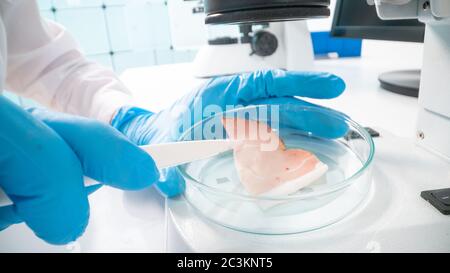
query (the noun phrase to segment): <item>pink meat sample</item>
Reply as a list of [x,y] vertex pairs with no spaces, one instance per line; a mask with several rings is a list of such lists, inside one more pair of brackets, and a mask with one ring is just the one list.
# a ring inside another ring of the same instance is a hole
[[328,166],[320,161],[315,155],[307,151],[299,149],[286,149],[285,145],[279,137],[266,123],[237,118],[223,118],[222,122],[229,138],[237,141],[234,149],[234,162],[240,179],[245,189],[252,195],[276,196],[292,194],[316,181],[324,175],[328,171]]

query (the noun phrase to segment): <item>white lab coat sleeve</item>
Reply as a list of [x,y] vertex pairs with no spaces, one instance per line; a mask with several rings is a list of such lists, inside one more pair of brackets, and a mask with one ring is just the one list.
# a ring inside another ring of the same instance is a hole
[[50,108],[59,111],[94,118],[105,122],[109,122],[117,109],[123,106],[134,104],[129,91],[111,70],[87,59],[81,52],[75,40],[62,26],[50,21],[41,18],[35,1],[23,0],[14,0],[3,14],[7,37],[7,64],[6,89],[28,98],[33,99]]

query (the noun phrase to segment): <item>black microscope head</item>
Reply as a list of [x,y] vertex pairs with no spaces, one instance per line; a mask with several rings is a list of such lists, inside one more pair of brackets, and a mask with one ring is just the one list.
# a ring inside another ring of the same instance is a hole
[[204,0],[206,17],[205,24],[249,24],[273,22],[299,20],[314,18],[322,18],[330,16],[329,5],[330,7],[330,0]]

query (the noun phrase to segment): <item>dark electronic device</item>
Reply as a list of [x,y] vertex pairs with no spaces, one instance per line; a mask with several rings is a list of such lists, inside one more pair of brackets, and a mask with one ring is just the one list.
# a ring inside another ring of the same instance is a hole
[[443,214],[446,215],[450,215],[450,188],[445,189],[433,190],[428,191],[424,191],[421,193],[421,197],[426,200]]
[[[406,20],[382,20],[378,17],[375,6],[367,5],[367,1],[361,0],[357,1],[351,0],[338,0],[336,6],[333,23],[332,31],[332,35],[336,37],[361,38],[366,39],[414,42],[424,42],[425,25],[416,19]],[[406,70],[402,71],[397,71],[382,73],[379,78],[380,83],[383,88],[392,92],[414,97],[418,97],[418,93],[420,82],[420,70]]]

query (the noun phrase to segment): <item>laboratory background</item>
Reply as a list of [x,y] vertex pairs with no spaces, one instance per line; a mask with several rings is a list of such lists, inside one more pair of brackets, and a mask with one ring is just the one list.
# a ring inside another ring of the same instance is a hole
[[[38,3],[43,17],[58,22],[66,27],[74,36],[88,58],[109,67],[118,73],[122,73],[126,68],[191,61],[195,56],[196,48],[188,48],[174,49],[172,44],[169,15],[168,1],[158,0],[151,0],[147,1],[135,0],[130,1],[122,0],[101,1],[97,0],[39,0]],[[12,98],[26,106],[34,105],[34,102],[8,94]],[[192,34],[203,31],[201,29],[193,30]]]
[[[68,29],[75,38],[88,58],[109,67],[119,74],[129,68],[176,63],[192,62],[200,46],[205,43],[209,37],[222,36],[228,33],[237,34],[237,27],[217,26],[208,28],[203,24],[204,16],[201,11],[193,15],[190,8],[195,7],[197,1],[168,0],[110,0],[106,1],[94,0],[39,0],[38,3],[43,17],[58,22]],[[310,29],[318,31],[330,30],[332,18],[308,22]],[[26,98],[20,98],[13,94],[6,92],[6,96],[26,107],[36,106],[36,103]],[[332,1],[331,7],[332,13],[336,1]]]
[[[62,25],[73,35],[87,58],[110,68],[130,91],[139,110],[131,109],[132,113],[151,111],[159,114],[160,140],[167,140],[164,135],[174,118],[169,113],[175,102],[186,103],[194,90],[207,93],[201,86],[212,77],[270,68],[288,68],[274,73],[262,72],[256,76],[274,78],[296,70],[302,78],[298,90],[311,83],[309,76],[328,79],[333,84],[312,85],[315,91],[303,94],[286,94],[282,84],[262,95],[255,82],[249,81],[255,98],[285,103],[298,98],[296,107],[281,106],[281,120],[294,123],[304,114],[311,118],[309,134],[286,132],[298,137],[319,163],[313,171],[320,174],[313,182],[278,199],[241,192],[241,177],[227,169],[235,158],[221,158],[222,148],[218,146],[168,148],[166,155],[156,159],[163,165],[179,155],[216,151],[210,162],[186,161],[178,164],[178,170],[187,182],[185,192],[178,198],[166,198],[153,188],[136,191],[125,191],[106,186],[90,195],[90,221],[83,236],[68,245],[53,245],[40,240],[23,223],[0,232],[0,252],[339,252],[450,252],[450,163],[449,81],[446,72],[450,71],[450,3],[440,0],[384,0],[317,0],[321,9],[329,9],[330,16],[297,21],[267,23],[264,11],[252,27],[227,24],[229,20],[245,20],[245,12],[232,19],[205,15],[204,0],[38,0],[41,15]],[[120,108],[117,123],[110,124],[133,136],[141,129],[135,124],[120,126],[130,110]],[[22,107],[42,106],[30,99],[17,96],[7,90],[3,94]],[[218,93],[207,98],[221,98],[222,91],[234,87],[223,77],[212,85]],[[189,129],[189,133],[202,129],[204,119]],[[205,24],[205,20],[222,20],[219,24]],[[310,103],[321,105],[320,110],[308,107]],[[425,25],[426,21],[429,35],[424,39]],[[322,120],[330,121],[332,130],[326,131],[328,124]],[[335,136],[322,137],[324,132]],[[208,0],[215,5],[221,1]],[[283,135],[283,126],[278,132]]]

